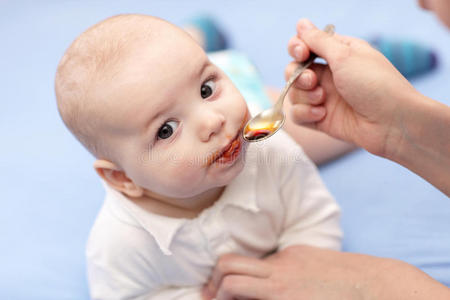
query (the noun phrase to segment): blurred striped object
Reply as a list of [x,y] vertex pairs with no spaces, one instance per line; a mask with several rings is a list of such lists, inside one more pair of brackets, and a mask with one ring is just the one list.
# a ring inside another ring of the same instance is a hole
[[[426,73],[436,68],[438,62],[437,57],[434,51],[427,47],[418,43],[412,41],[400,39],[393,39],[379,37],[368,40],[371,45],[382,53],[400,72],[404,77],[411,78]],[[201,33],[204,45],[203,46],[206,52],[211,52],[224,50],[229,48],[229,42],[225,33],[218,25],[211,16],[205,15],[198,15],[189,19],[184,26],[186,28],[190,27],[195,29]]]
[[372,46],[378,50],[398,69],[403,76],[410,78],[426,73],[436,68],[438,61],[435,52],[423,45],[411,41],[398,39],[388,39],[379,37],[368,41]]

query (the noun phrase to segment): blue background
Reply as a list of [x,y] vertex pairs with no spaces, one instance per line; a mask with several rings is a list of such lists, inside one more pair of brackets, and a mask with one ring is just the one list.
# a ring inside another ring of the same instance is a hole
[[[161,17],[178,24],[197,13],[206,12],[215,17],[229,35],[234,48],[245,52],[257,66],[266,85],[282,87],[284,67],[290,60],[286,51],[288,39],[295,33],[295,24],[300,17],[308,17],[321,28],[327,23],[335,23],[338,33],[361,37],[382,36],[415,40],[436,50],[440,60],[438,70],[412,81],[418,90],[446,104],[450,104],[450,33],[429,13],[420,10],[414,1],[359,1],[355,0],[337,1],[119,1],[18,1],[0,0],[0,138],[1,201],[0,214],[0,299],[89,299],[85,274],[84,247],[88,233],[103,199],[103,190],[92,168],[93,159],[67,131],[57,113],[53,88],[54,73],[59,59],[74,38],[91,25],[109,16],[120,13],[145,13]],[[419,267],[446,285],[450,285],[450,200],[422,179],[397,165],[360,150],[321,168],[324,180],[343,208],[344,250],[402,259]]]

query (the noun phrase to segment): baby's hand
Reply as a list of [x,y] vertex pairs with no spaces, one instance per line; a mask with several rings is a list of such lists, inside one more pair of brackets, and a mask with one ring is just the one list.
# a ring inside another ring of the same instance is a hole
[[[390,149],[386,149],[385,145],[392,144],[393,139],[401,139],[400,134],[394,128],[393,124],[403,117],[399,106],[417,93],[407,80],[401,75],[385,57],[366,42],[359,39],[338,35],[331,36],[318,29],[309,20],[300,20],[297,25],[297,35],[289,40],[288,51],[297,61],[303,61],[307,59],[311,50],[327,61],[328,65],[315,64],[301,75],[291,89],[289,96],[293,105],[291,113],[294,121],[300,124],[306,124],[337,138],[354,143],[377,155],[385,156]],[[286,71],[287,79],[298,64],[294,62],[287,66]]]

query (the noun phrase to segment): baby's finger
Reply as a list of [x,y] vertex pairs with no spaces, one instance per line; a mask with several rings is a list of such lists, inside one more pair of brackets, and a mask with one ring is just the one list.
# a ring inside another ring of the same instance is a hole
[[292,120],[296,123],[300,125],[308,125],[314,128],[315,122],[318,122],[324,118],[326,114],[326,108],[323,106],[314,106],[302,104],[295,104],[297,105],[292,105],[291,110],[291,114]]
[[305,61],[308,58],[310,54],[309,49],[304,42],[297,37],[298,36],[294,36],[289,40],[288,45],[288,52],[296,61],[301,62]]
[[[297,79],[294,84],[294,86],[300,89],[306,90],[310,90],[316,87],[318,80],[316,74],[310,69],[306,69]],[[290,77],[290,76],[293,72],[298,66],[298,64],[294,62],[292,62],[286,67],[285,72],[285,76],[286,82]]]

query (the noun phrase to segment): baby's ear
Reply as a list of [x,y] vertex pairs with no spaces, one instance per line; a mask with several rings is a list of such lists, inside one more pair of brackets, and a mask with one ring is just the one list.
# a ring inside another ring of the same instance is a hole
[[99,176],[110,186],[116,190],[121,192],[125,194],[130,197],[134,198],[141,197],[144,192],[143,188],[137,185],[130,179],[126,176],[125,172],[121,170],[113,163],[109,161],[105,160],[96,160],[94,163],[94,168]]

